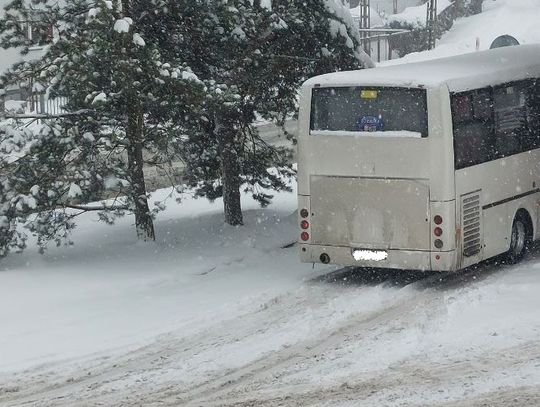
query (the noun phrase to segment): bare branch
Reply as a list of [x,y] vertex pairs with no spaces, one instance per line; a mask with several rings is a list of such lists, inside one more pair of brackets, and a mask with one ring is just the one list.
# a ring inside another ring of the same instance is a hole
[[104,205],[102,206],[96,206],[76,205],[65,205],[66,209],[67,208],[84,211],[86,212],[95,211],[106,211],[125,210],[129,210],[129,207],[127,205],[113,206],[109,207]]
[[74,112],[57,114],[0,114],[0,119],[50,119],[68,117],[77,116],[89,113],[94,111],[88,109],[85,109]]

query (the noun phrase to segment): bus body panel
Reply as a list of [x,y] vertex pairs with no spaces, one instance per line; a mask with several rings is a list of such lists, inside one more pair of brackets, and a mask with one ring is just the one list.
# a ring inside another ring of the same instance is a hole
[[311,201],[312,239],[313,244],[341,246],[364,249],[385,249],[421,250],[430,251],[429,197],[429,188],[425,181],[401,179],[327,176],[312,176],[310,190],[315,199]]
[[[430,175],[430,161],[428,157],[430,151],[428,139],[416,139],[406,140],[399,138],[377,139],[377,146],[373,146],[373,140],[366,138],[347,136],[308,136],[309,140],[300,140],[298,146],[303,148],[299,153],[299,161],[303,161],[302,167],[299,171],[299,193],[303,195],[310,195],[310,177],[315,176],[361,177],[415,179],[428,179]],[[418,154],[427,158],[420,160],[410,159]]]
[[[538,211],[540,200],[540,149],[536,149],[456,171],[456,191],[459,196],[477,190],[481,194],[482,210],[483,244],[483,254],[481,259],[487,259],[503,253],[509,249],[512,224],[518,210],[523,208],[530,215],[533,229],[533,238],[538,240]],[[474,261],[464,261],[462,265],[469,265]]]

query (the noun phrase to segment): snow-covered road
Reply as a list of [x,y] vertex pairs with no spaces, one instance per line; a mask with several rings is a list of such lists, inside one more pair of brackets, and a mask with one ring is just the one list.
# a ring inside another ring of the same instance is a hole
[[[540,280],[540,266],[532,255],[524,265],[512,268],[489,265],[455,275],[408,275],[383,271],[365,272],[338,270],[305,280],[271,297],[254,297],[230,317],[220,317],[191,332],[182,329],[163,334],[147,345],[124,352],[103,352],[99,355],[58,362],[13,374],[0,376],[0,404],[8,406],[131,406],[135,405],[230,406],[527,406],[540,405],[540,319],[538,315]],[[289,248],[285,256],[294,255]]]

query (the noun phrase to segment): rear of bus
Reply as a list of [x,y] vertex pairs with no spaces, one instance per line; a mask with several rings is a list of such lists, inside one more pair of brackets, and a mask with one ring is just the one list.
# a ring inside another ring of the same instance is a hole
[[299,122],[298,151],[298,181],[300,256],[303,262],[416,270],[456,270],[456,255],[455,200],[452,131],[448,91],[446,86],[395,86],[367,81],[351,81],[350,76],[331,74],[308,81],[302,89]]

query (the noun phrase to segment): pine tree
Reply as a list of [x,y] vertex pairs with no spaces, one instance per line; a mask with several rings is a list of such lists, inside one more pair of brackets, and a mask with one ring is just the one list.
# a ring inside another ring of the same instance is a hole
[[[160,21],[167,19],[169,1],[103,0],[73,0],[64,3],[46,0],[29,2],[15,0],[6,7],[5,17],[0,22],[1,44],[4,48],[19,47],[24,54],[32,44],[25,37],[25,25],[38,11],[43,27],[54,26],[54,40],[37,60],[16,64],[2,79],[4,87],[20,83],[32,83],[34,89],[44,89],[50,98],[63,98],[67,101],[64,107],[65,113],[45,121],[38,132],[15,131],[11,125],[0,128],[1,177],[0,184],[2,230],[6,232],[0,242],[0,254],[4,254],[10,247],[24,248],[24,235],[15,230],[15,224],[22,221],[29,231],[37,235],[42,246],[49,240],[65,241],[74,225],[74,218],[84,211],[98,211],[102,220],[110,222],[128,212],[134,214],[137,234],[140,239],[151,240],[155,238],[152,213],[149,207],[144,175],[144,163],[167,164],[179,158],[181,141],[178,137],[201,101],[203,86],[185,62],[181,54],[163,53],[156,38],[161,34]],[[105,197],[117,197],[110,202],[93,205],[85,204]]]
[[206,94],[204,108],[200,120],[193,124],[184,155],[187,166],[187,176],[200,195],[213,199],[223,197],[226,223],[239,226],[243,221],[240,199],[241,191],[251,192],[253,197],[263,205],[267,205],[272,197],[269,190],[289,190],[287,179],[295,174],[290,164],[290,150],[269,145],[262,140],[253,124],[258,117],[282,124],[296,111],[297,93],[302,82],[311,76],[336,70],[357,69],[370,62],[360,47],[359,37],[348,11],[341,0],[316,0],[308,2],[297,0],[274,0],[271,7],[264,7],[260,1],[238,0],[201,2],[193,1],[187,18],[185,8],[172,13],[162,41],[169,45],[161,47],[184,55],[189,65],[205,84]]

